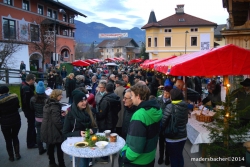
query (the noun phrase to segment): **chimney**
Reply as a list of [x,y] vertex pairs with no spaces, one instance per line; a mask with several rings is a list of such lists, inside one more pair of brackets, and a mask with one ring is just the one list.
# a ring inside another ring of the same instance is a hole
[[176,14],[183,14],[184,12],[184,4],[181,4],[177,5],[177,8],[175,8]]

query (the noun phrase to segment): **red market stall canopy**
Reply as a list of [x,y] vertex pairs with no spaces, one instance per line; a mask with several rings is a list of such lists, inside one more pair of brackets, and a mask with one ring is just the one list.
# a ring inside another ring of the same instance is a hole
[[160,59],[157,60],[157,59],[153,61],[147,63],[143,63],[142,68],[154,69],[154,65],[158,65],[157,64],[171,59],[177,57],[175,56],[171,56],[171,57]]
[[109,62],[113,61],[117,61],[116,60],[112,58],[108,58],[106,59],[105,60],[105,61],[109,61]]
[[112,59],[115,59],[117,61],[123,61],[124,59],[123,58],[119,58],[116,57]]
[[71,65],[76,66],[87,66],[91,65],[87,62],[81,60],[77,60],[71,63],[73,64]]
[[101,60],[97,59],[92,59],[92,60],[97,62],[101,62]]
[[158,60],[159,59],[149,59],[145,60],[141,65],[140,63],[140,67],[144,66],[144,64],[146,64],[153,61]]
[[138,59],[140,58],[136,59],[133,59],[128,62],[128,64],[137,63],[139,63],[143,61],[143,59]]
[[202,76],[207,75],[205,76],[220,75],[239,75],[250,74],[250,51],[231,44],[217,48],[211,49],[212,50],[201,51],[176,57],[167,61],[162,65],[157,66],[156,69],[157,71],[161,72],[175,76]]
[[96,62],[96,61],[89,59],[83,61],[90,63],[88,64],[95,64]]

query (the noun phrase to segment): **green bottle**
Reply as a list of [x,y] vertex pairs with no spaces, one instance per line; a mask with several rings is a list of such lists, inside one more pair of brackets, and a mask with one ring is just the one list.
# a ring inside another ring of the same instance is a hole
[[87,127],[85,133],[85,138],[88,139],[90,138],[90,131]]

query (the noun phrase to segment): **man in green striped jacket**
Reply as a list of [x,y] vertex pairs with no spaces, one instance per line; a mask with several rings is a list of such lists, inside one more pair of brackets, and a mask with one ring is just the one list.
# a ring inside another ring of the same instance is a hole
[[160,128],[160,123],[162,116],[162,111],[156,100],[149,100],[150,91],[146,84],[140,82],[130,88],[132,92],[131,93],[131,98],[134,105],[137,106],[137,111],[133,115],[131,119],[126,140],[126,144],[122,150],[119,158],[119,162],[120,166],[125,167],[154,167],[156,148],[157,148],[158,136]]

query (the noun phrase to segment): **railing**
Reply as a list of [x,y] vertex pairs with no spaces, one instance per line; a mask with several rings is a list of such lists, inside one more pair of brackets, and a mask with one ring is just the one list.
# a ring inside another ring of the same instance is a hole
[[[0,68],[0,80],[5,82],[6,84],[10,84],[10,79],[13,78],[21,78],[20,73],[21,75],[21,71],[16,69],[2,68]],[[26,71],[26,75],[27,74],[33,73],[32,74],[36,75],[36,81],[45,80],[47,81],[47,73],[35,71]]]

